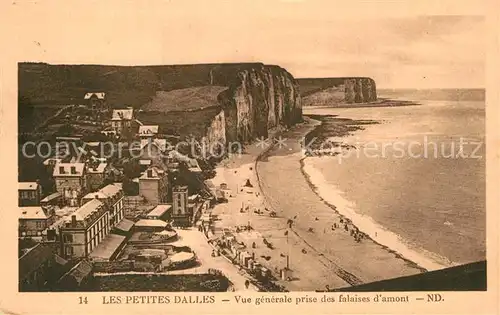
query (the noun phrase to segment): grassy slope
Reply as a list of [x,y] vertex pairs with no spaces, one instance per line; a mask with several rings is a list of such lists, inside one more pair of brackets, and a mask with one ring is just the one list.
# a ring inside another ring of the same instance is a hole
[[138,113],[138,119],[145,124],[159,125],[161,132],[165,134],[184,136],[192,136],[199,139],[205,135],[205,131],[212,121],[213,117],[220,112],[220,107],[209,107],[204,109],[198,110],[196,115],[194,115],[189,111],[146,111]]
[[[52,65],[41,63],[19,63],[19,118],[25,122],[20,127],[20,131],[29,132],[40,123],[41,117],[48,117],[43,111],[50,106],[68,104],[82,104],[84,94],[90,91],[107,93],[107,102],[112,107],[132,106],[136,108],[147,106],[148,112],[141,113],[138,118],[146,124],[159,124],[165,132],[171,131],[176,134],[198,134],[204,129],[211,118],[218,113],[218,109],[211,108],[200,110],[200,108],[215,102],[218,94],[226,88],[234,87],[239,82],[238,75],[239,71],[259,69],[264,64],[258,63],[211,64],[154,66],[116,66],[94,65]],[[203,114],[195,118],[189,117],[184,113],[174,111],[197,108]],[[267,66],[271,71],[283,72],[284,70],[277,66]],[[170,92],[160,94],[156,98],[156,91]],[[43,107],[42,113],[38,113],[40,107]],[[168,110],[168,115],[162,114]]]
[[315,105],[317,106],[335,104],[344,102],[345,98],[345,93],[343,87],[331,87],[302,97],[302,106],[311,106]]
[[[170,91],[191,88],[200,87],[198,98],[197,102],[212,101],[216,92],[223,87],[229,87],[233,85],[239,71],[262,66],[258,63],[212,64],[149,66],[117,66],[95,65],[51,65],[43,63],[19,63],[18,69],[19,99],[19,128],[19,132],[30,132],[46,118],[57,111],[57,105],[76,104],[82,104],[84,94],[90,91],[107,93],[107,102],[112,107],[132,106],[138,108],[153,101],[157,91]],[[188,95],[184,95],[181,101],[182,106],[193,106],[189,104]],[[159,117],[154,117],[149,123],[157,122]],[[209,89],[202,87],[213,84]],[[151,106],[164,111],[156,105]],[[200,95],[208,91],[207,96]],[[172,121],[167,118],[164,123]]]
[[238,71],[260,65],[255,63],[225,64],[172,65],[164,66],[117,66],[95,65],[52,65],[41,63],[20,63],[18,68],[19,76],[19,105],[60,104],[77,104],[82,103],[84,94],[90,91],[102,91],[107,93],[108,102],[112,107],[129,106],[139,107],[148,102],[155,96],[156,91],[166,91],[208,85],[228,86],[232,84]]
[[162,112],[182,110],[193,110],[218,105],[217,97],[220,93],[228,88],[224,86],[201,86],[199,87],[188,88],[169,91],[158,91],[152,101],[143,106],[142,109],[148,111],[162,111]]
[[300,88],[301,96],[304,97],[328,88],[344,84],[344,78],[302,78],[300,79],[295,79],[299,82]]

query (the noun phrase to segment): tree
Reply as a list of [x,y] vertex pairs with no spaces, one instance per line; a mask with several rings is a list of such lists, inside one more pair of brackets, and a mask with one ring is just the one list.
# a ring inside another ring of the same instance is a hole
[[129,178],[125,176],[122,182],[122,188],[124,192],[125,195],[130,196],[135,196],[139,194],[139,189],[138,184],[134,182]]
[[125,177],[131,178],[135,178],[140,176],[141,174],[141,168],[137,160],[131,159],[123,165],[123,173]]

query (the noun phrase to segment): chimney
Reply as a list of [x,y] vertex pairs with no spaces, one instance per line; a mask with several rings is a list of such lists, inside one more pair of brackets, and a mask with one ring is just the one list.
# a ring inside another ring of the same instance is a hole
[[76,167],[75,166],[71,166],[71,174],[77,174],[76,169]]
[[148,178],[152,178],[153,176],[153,170],[152,169],[148,169],[147,172],[147,176]]
[[76,215],[72,215],[72,222],[71,220],[72,224],[72,227],[76,227]]
[[65,172],[64,166],[59,166],[59,172],[60,174],[64,174]]

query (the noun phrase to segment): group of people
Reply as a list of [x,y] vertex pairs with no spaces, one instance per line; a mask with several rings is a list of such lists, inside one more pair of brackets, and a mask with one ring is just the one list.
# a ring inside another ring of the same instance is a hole
[[339,225],[343,224],[344,229],[346,232],[350,232],[350,235],[354,238],[357,243],[361,242],[361,240],[367,236],[364,233],[359,231],[359,229],[355,226],[351,226],[349,221],[342,218],[339,219],[339,224],[338,226],[335,222],[332,226],[332,230],[336,230],[339,226]]

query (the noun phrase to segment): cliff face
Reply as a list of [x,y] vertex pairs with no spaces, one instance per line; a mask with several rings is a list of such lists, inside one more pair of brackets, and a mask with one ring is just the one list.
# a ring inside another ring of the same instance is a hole
[[288,127],[302,120],[302,113],[301,100],[298,85],[292,75],[285,70],[276,66],[262,65],[238,72],[237,79],[231,87],[220,95],[220,101],[226,113],[226,137],[228,141],[238,141],[247,142],[258,137],[267,137],[270,129],[280,126]]
[[375,81],[370,78],[354,78],[350,79],[344,79],[345,97],[345,103],[361,103],[372,102],[377,100],[376,87]]
[[344,77],[340,78],[318,78],[296,79],[300,86],[301,92],[303,99],[304,106],[315,105],[322,105],[344,103],[364,103],[376,101],[377,99],[376,85],[373,79],[365,77],[359,77],[347,78]]

